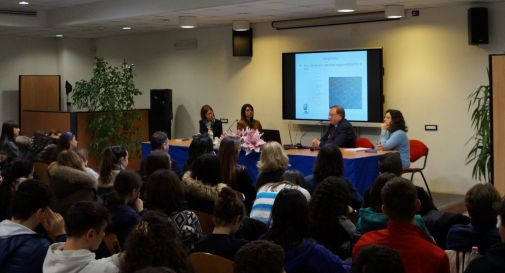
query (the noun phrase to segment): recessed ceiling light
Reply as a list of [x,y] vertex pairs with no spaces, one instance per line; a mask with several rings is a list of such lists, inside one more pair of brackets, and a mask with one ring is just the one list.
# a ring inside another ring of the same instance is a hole
[[335,8],[336,8],[338,12],[346,13],[353,12],[356,10],[356,0],[335,0]]
[[404,15],[404,9],[403,5],[386,5],[385,8],[385,12],[386,18],[393,19],[402,18]]
[[131,30],[132,28],[128,26],[126,26],[121,28],[124,30]]
[[29,5],[29,2],[25,1],[21,1],[17,4],[22,5]]
[[63,37],[63,35],[61,34],[56,34],[58,35],[54,35],[59,38]]
[[194,28],[197,26],[196,17],[192,16],[180,16],[179,19],[179,24],[180,28]]

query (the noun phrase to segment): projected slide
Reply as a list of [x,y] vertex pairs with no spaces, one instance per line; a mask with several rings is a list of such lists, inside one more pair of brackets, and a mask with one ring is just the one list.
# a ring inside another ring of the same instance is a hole
[[295,55],[295,59],[296,119],[326,119],[328,114],[328,108],[333,105],[342,105],[346,111],[346,118],[352,120],[367,120],[368,116],[367,51],[348,51],[346,52],[331,52],[299,53]]

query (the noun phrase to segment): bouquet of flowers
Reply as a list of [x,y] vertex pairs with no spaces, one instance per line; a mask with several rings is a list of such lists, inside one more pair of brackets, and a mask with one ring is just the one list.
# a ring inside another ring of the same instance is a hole
[[225,137],[226,136],[233,136],[238,138],[240,142],[240,145],[241,149],[245,151],[248,156],[252,151],[259,152],[262,145],[266,143],[261,137],[263,134],[256,130],[248,128],[244,129],[246,130],[239,130],[238,129],[236,133],[229,133],[225,132],[221,138],[221,139]]

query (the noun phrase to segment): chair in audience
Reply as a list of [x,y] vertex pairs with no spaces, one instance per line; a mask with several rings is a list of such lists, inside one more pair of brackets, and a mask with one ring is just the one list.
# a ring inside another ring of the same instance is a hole
[[356,138],[356,147],[369,148],[371,149],[375,147],[374,146],[372,142],[367,138]]
[[199,211],[193,211],[197,216],[200,223],[200,225],[202,229],[202,234],[205,235],[209,234],[213,231],[214,227],[213,216],[210,214],[205,212]]
[[194,252],[189,257],[190,262],[192,265],[195,273],[233,273],[233,263],[232,261],[222,257],[208,253],[202,252]]
[[413,163],[420,159],[420,158],[424,157],[424,161],[422,167],[411,167],[405,170],[404,169],[404,173],[411,173],[411,176],[410,180],[413,181],[414,174],[418,172],[420,173],[422,177],[429,195],[431,199],[433,197],[432,196],[431,192],[427,183],[427,181],[422,171],[424,170],[426,166],[429,149],[422,141],[418,140],[409,140],[410,150],[410,162]]
[[48,164],[44,162],[36,162],[33,164],[34,172],[34,176],[41,181],[47,183],[49,183]]

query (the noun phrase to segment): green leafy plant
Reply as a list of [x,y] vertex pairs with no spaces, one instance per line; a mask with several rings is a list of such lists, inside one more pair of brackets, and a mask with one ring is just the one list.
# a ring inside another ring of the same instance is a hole
[[133,111],[124,111],[134,109],[134,97],[142,94],[140,90],[135,87],[133,79],[134,75],[133,69],[133,65],[129,65],[124,62],[123,65],[118,67],[110,65],[102,58],[95,58],[92,78],[88,81],[83,80],[76,82],[72,97],[75,105],[81,109],[86,109],[91,112],[88,128],[91,134],[90,150],[94,155],[99,155],[105,147],[115,145],[122,145],[130,151],[137,154],[139,150],[139,146],[133,137],[141,132],[132,126],[134,121],[142,119],[141,115]]
[[467,144],[473,140],[474,144],[467,156],[466,161],[467,165],[473,162],[472,178],[479,180],[483,179],[483,180],[490,183],[492,169],[491,156],[491,136],[490,113],[490,85],[481,85],[478,89],[472,92],[468,97],[469,102],[468,107],[468,111],[471,112],[471,124],[475,134],[468,140]]

